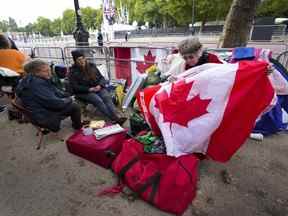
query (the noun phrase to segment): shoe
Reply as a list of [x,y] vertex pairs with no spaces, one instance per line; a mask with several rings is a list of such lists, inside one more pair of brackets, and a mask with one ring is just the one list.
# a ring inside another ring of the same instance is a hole
[[126,121],[128,119],[125,117],[119,117],[121,118],[117,119],[116,123],[117,123],[122,126]]

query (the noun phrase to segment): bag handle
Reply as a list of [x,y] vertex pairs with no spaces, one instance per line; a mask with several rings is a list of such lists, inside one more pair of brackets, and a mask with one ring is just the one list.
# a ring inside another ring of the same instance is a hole
[[132,159],[124,166],[122,168],[118,173],[119,178],[120,182],[122,178],[123,179],[127,171],[138,161],[139,161],[139,157],[137,156]]
[[148,202],[151,202],[149,203],[153,204],[156,193],[160,182],[161,177],[161,173],[160,172],[156,172],[154,175],[150,176],[147,180],[137,191],[137,192],[139,195],[143,193],[151,186],[152,191],[151,192],[149,195]]

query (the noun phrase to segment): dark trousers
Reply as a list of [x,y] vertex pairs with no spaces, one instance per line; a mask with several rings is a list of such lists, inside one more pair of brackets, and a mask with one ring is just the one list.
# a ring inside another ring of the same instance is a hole
[[101,89],[99,92],[95,93],[77,94],[76,97],[81,100],[83,101],[91,104],[97,108],[106,116],[112,120],[117,120],[118,118],[116,113],[116,109],[114,104],[113,103],[111,96],[107,90],[105,89]]
[[79,105],[75,103],[71,103],[71,104],[61,111],[60,112],[56,112],[52,115],[51,116],[47,116],[47,118],[41,120],[36,122],[36,125],[48,129],[53,132],[58,132],[60,129],[60,125],[62,120],[68,117],[70,117],[72,121],[72,127],[75,129],[79,129],[82,127],[81,122],[81,111]]

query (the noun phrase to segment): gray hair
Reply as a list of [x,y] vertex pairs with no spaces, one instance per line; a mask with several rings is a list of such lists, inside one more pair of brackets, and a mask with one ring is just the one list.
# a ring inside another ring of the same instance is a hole
[[196,53],[198,51],[202,48],[202,45],[197,37],[190,37],[180,42],[178,45],[179,52],[181,55],[192,54]]
[[49,64],[47,62],[40,59],[34,59],[28,62],[24,65],[24,70],[28,75],[29,73],[34,75],[38,74],[41,69],[44,65],[48,65],[49,67]]

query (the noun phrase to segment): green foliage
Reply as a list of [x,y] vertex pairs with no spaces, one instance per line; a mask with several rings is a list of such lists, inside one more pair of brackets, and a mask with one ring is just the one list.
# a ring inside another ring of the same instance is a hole
[[64,34],[72,34],[74,29],[75,29],[75,22],[76,24],[75,18],[75,14],[74,10],[70,9],[68,9],[63,12],[62,23],[62,29]]
[[102,9],[98,9],[97,11],[96,9],[96,28],[100,29],[101,27],[101,25],[103,21]]
[[100,9],[94,9],[90,7],[86,7],[81,9],[82,19],[83,23],[87,30],[93,30],[97,29],[101,27],[102,19],[102,10]]
[[37,20],[36,27],[36,31],[41,33],[44,36],[52,36],[52,30],[51,25],[52,23],[50,19],[43,17],[38,17]]
[[13,18],[9,17],[8,20],[8,30],[14,32],[12,31],[17,31],[17,29],[18,27],[16,22]]
[[62,34],[61,33],[62,27],[62,19],[60,18],[58,18],[54,20],[53,21],[51,24],[51,28],[52,34],[53,36],[58,35]]
[[260,6],[257,11],[257,15],[260,16],[264,16],[281,17],[288,17],[288,4],[287,0],[264,0]]
[[[137,21],[139,26],[149,22],[150,27],[161,27],[188,26],[192,21],[192,4],[193,0],[115,0],[116,6],[119,16],[121,7],[128,9],[129,17],[129,22]],[[39,17],[35,23],[30,23],[26,26],[21,28],[18,27],[14,19],[10,17],[8,20],[0,20],[0,32],[13,31],[24,31],[28,33],[39,32],[45,36],[52,36],[59,35],[62,30],[64,34],[72,34],[75,28],[75,13],[73,9],[68,9],[63,12],[62,17],[54,20],[50,20],[44,17]],[[195,21],[201,21],[203,25],[208,21],[221,20],[225,19],[230,7],[232,0],[194,0],[195,6]],[[258,9],[257,15],[260,16],[288,17],[288,5],[287,0],[264,0]],[[87,30],[91,30],[100,29],[103,17],[102,14],[102,8],[96,9],[89,7],[81,8],[82,19],[83,23]]]
[[0,32],[7,32],[8,30],[8,21],[4,20],[3,20],[1,21],[0,22]]
[[27,24],[24,28],[24,31],[28,33],[32,33],[36,31],[36,25],[31,23]]
[[[130,20],[131,24],[134,20],[141,24],[148,22],[153,25],[159,26],[161,23],[163,27],[172,26],[186,26],[192,22],[192,0],[189,1],[185,0],[126,0],[125,3],[129,10]],[[232,0],[194,0],[195,6],[195,21],[204,21],[215,20],[224,20],[229,10]],[[117,0],[116,3],[117,6]]]

